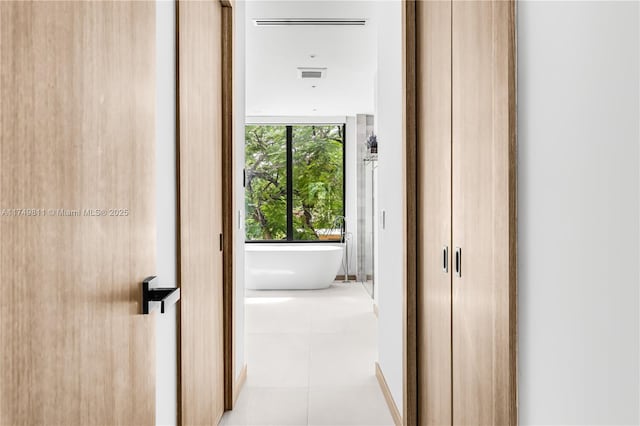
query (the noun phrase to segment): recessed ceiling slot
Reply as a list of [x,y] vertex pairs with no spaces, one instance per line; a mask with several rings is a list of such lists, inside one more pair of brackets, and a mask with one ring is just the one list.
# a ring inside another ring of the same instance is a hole
[[257,26],[362,26],[366,25],[366,19],[362,18],[358,19],[338,18],[271,18],[267,19],[254,19],[254,24]]

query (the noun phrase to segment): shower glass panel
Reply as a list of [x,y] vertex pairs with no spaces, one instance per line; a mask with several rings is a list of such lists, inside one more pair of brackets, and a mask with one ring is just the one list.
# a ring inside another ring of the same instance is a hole
[[357,250],[357,277],[371,297],[375,299],[376,290],[375,285],[375,272],[377,253],[376,245],[377,241],[377,171],[378,157],[377,150],[372,150],[367,141],[374,133],[374,116],[361,114],[356,116],[357,158],[357,211],[358,221]]
[[377,161],[371,158],[365,159],[365,171],[364,178],[365,182],[364,211],[364,269],[361,279],[364,286],[372,297],[374,296],[374,259],[375,235],[374,231],[376,222],[375,214],[376,210],[375,188]]

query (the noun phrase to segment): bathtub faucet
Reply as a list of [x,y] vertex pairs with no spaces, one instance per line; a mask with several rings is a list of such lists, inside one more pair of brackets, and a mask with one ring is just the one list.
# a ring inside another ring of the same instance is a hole
[[343,282],[349,282],[349,255],[348,248],[346,226],[346,220],[345,216],[335,216],[331,229],[336,229],[339,225],[340,229],[340,243],[344,245],[344,251],[342,261],[342,265],[344,273],[344,278]]
[[343,243],[345,242],[346,230],[346,219],[345,217],[340,215],[335,217],[331,227],[331,229],[335,229],[339,227],[340,229],[340,242]]

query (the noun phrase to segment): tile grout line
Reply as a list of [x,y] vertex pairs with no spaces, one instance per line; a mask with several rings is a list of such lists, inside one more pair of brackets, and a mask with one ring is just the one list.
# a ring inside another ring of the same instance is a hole
[[[313,315],[310,315],[309,322],[308,346],[309,350],[308,354],[307,375],[307,390],[306,425],[309,426],[310,401],[310,390],[311,370],[312,348],[313,319],[314,321]],[[311,312],[317,312],[312,309]]]
[[[351,309],[355,307],[360,311],[360,304],[351,306],[352,302],[358,302],[366,300],[369,304],[371,301],[370,296],[363,287],[361,283],[351,283],[347,288],[355,290],[347,292],[339,292],[328,297],[299,298],[299,300],[305,299],[307,309],[309,309],[311,314],[307,317],[309,321],[306,331],[302,328],[295,332],[283,331],[279,332],[275,330],[258,332],[248,332],[246,336],[257,337],[266,334],[285,336],[296,338],[300,338],[307,334],[308,354],[307,374],[306,395],[306,422],[304,419],[300,424],[309,426],[311,423],[310,408],[311,396],[310,398],[311,379],[312,367],[312,362],[314,362],[322,364],[322,360],[315,357],[313,353],[314,339],[319,336],[330,335],[339,336],[345,334],[355,333],[359,335],[365,335],[360,326],[348,331],[340,327],[332,331],[325,331],[333,328],[334,324],[330,327],[323,323],[327,318],[337,314],[326,311],[326,302],[330,302],[329,306],[345,304]],[[317,408],[323,409],[324,400],[322,396],[320,399],[314,398]],[[317,349],[322,353],[322,343]],[[319,330],[315,325],[320,324]],[[287,306],[293,300],[286,303]],[[304,393],[305,389],[299,389]],[[263,314],[268,314],[266,310]],[[379,391],[377,386],[373,385]],[[322,411],[319,416],[322,417]],[[370,334],[367,330],[366,334]],[[322,376],[320,380],[322,383]],[[315,375],[316,379],[319,378]],[[297,297],[292,299],[298,299]]]

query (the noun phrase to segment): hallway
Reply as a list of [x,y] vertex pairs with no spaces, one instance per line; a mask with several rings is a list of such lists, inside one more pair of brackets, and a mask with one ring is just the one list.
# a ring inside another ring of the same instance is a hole
[[233,411],[225,413],[220,425],[333,425],[358,425],[365,426],[394,424],[375,376],[375,362],[377,358],[377,324],[372,308],[372,301],[362,285],[353,283],[345,284],[336,282],[329,289],[308,291],[247,291],[246,301],[247,359],[248,372],[246,384]]

